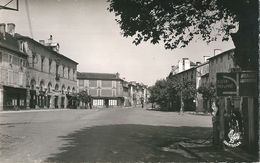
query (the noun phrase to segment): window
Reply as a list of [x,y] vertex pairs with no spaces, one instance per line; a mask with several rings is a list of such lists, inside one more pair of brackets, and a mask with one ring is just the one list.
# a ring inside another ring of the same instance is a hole
[[22,86],[23,86],[23,73],[19,73],[19,85]]
[[75,70],[73,68],[73,75],[72,79],[75,80]]
[[49,60],[49,73],[51,73],[52,61],[53,60]]
[[89,80],[89,87],[97,87],[97,80]]
[[68,79],[70,79],[70,68],[68,68]]
[[56,65],[56,74],[59,74],[59,65]]
[[100,83],[103,85],[101,85],[104,89],[104,87],[109,88],[113,87],[112,86],[112,81],[108,81],[104,80]]
[[65,66],[63,66],[63,71],[62,72],[64,78],[65,74],[64,76],[65,71]]
[[2,61],[2,56],[3,52],[0,51],[0,64]]
[[8,60],[11,65],[13,61],[13,56],[11,55],[9,55],[9,59]]
[[44,71],[44,59],[46,58],[42,57],[41,58],[41,71]]
[[55,88],[56,91],[59,90],[59,85],[57,84],[56,83]]
[[79,87],[84,87],[84,80],[80,79],[79,82]]
[[37,62],[37,57],[35,52],[33,52],[33,54],[32,58],[33,56],[32,61],[32,66],[34,69],[34,67]]
[[51,88],[52,86],[50,82],[48,85],[48,92],[51,92]]
[[24,62],[22,58],[20,58],[20,64],[19,62],[20,67],[23,67],[24,66]]

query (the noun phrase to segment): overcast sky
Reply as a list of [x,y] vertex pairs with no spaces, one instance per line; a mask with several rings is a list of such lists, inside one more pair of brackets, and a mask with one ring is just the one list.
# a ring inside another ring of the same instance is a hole
[[[60,53],[79,63],[77,68],[79,72],[115,73],[119,72],[121,78],[125,78],[128,81],[136,81],[150,86],[154,84],[156,80],[164,78],[170,73],[171,66],[176,65],[181,58],[188,58],[194,62],[198,61],[203,62],[203,56],[214,56],[214,49],[221,49],[225,51],[234,47],[232,42],[215,42],[208,45],[204,42],[200,41],[195,41],[186,48],[173,50],[165,50],[162,44],[155,45],[148,43],[142,43],[138,46],[132,45],[133,38],[125,38],[120,35],[120,29],[115,20],[114,13],[110,13],[107,9],[109,5],[105,0],[27,0],[28,4],[26,8],[26,0],[19,0],[19,11],[4,10],[0,10],[0,23],[14,23],[16,26],[15,32],[32,38],[37,41],[42,40],[48,40],[49,36],[53,35],[53,42],[58,42],[60,45]],[[0,5],[4,5],[11,0],[1,0]],[[16,7],[13,2],[7,6]]]

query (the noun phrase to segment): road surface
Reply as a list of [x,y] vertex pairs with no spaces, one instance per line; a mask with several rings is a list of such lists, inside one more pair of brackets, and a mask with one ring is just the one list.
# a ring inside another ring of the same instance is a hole
[[137,107],[135,108],[97,108],[91,109],[67,109],[37,110],[2,112],[0,114],[0,138],[1,142],[0,153],[0,162],[177,162],[200,161],[199,159],[191,156],[183,150],[178,147],[179,142],[197,139],[207,139],[212,133],[211,116],[193,115],[189,114],[179,115],[175,112],[164,112],[148,110],[144,108]]

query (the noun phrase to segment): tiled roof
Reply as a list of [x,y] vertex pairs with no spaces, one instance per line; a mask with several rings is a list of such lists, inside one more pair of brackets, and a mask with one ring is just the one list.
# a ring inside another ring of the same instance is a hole
[[6,34],[0,33],[0,46],[4,47],[5,48],[19,53],[27,56],[27,54],[24,54],[26,53],[20,51],[19,43],[18,42],[13,36],[6,32],[4,33]]
[[117,76],[116,74],[108,73],[94,73],[82,72],[84,73],[78,72],[77,75],[77,79],[92,79],[107,80],[123,80],[118,77]]
[[47,45],[47,47],[44,45],[40,43],[29,37],[18,34],[16,34],[16,37],[19,41],[20,39],[24,40],[25,39],[30,41],[33,42],[33,43],[43,47],[49,50],[54,53],[55,53],[60,57],[66,58],[67,59],[77,64],[79,64],[77,62],[66,56],[55,51],[49,49]]

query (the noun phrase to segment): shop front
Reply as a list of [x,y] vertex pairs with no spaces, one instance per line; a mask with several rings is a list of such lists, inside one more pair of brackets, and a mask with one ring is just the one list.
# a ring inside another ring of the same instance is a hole
[[17,88],[5,86],[3,86],[3,110],[26,110],[26,89],[22,88]]

